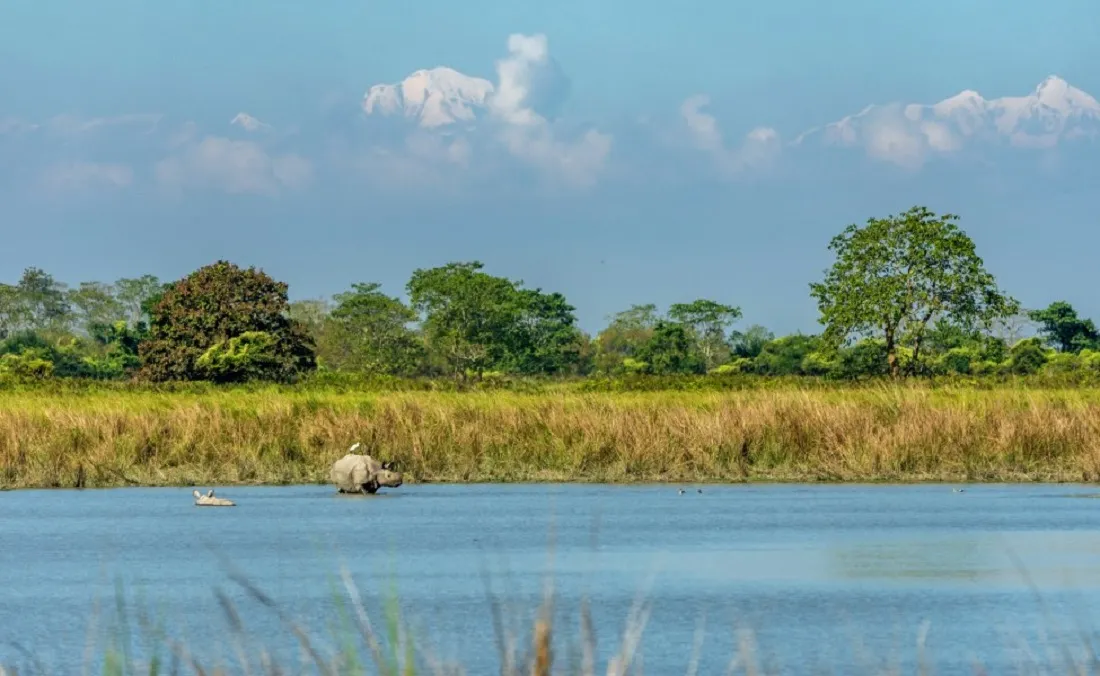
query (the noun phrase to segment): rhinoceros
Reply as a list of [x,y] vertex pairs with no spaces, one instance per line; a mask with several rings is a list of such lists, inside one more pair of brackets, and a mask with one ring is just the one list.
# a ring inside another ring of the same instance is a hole
[[223,498],[216,497],[212,488],[204,495],[197,490],[193,491],[196,506],[236,506],[233,501]]
[[355,444],[350,448],[348,453],[334,463],[330,472],[330,480],[338,489],[339,493],[361,493],[374,494],[382,487],[400,487],[403,482],[402,474],[394,469],[393,462],[383,462],[366,455],[353,453],[360,444]]

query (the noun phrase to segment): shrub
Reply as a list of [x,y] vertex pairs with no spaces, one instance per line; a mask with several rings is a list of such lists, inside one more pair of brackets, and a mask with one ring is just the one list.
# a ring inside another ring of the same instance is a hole
[[934,361],[933,366],[933,371],[938,374],[953,375],[964,375],[973,373],[976,365],[980,361],[980,355],[977,350],[967,347],[957,347],[949,350]]
[[1018,375],[1027,375],[1037,373],[1047,361],[1048,356],[1038,338],[1029,338],[1020,341],[1014,345],[1010,352],[1009,370]]
[[54,370],[54,365],[47,350],[40,348],[27,348],[18,353],[10,353],[0,356],[0,372],[16,380],[39,380],[51,377]]
[[196,362],[196,367],[203,372],[210,380],[221,383],[240,382],[263,379],[264,375],[277,367],[278,359],[275,349],[275,340],[270,334],[259,331],[250,331],[224,341],[220,341],[206,350]]

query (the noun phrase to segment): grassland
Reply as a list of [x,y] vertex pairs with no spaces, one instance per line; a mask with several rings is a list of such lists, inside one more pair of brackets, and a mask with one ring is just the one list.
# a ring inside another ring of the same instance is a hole
[[124,387],[0,389],[0,488],[144,485],[220,485],[324,482],[330,464],[358,440],[366,452],[399,462],[408,482],[569,481],[606,482],[852,481],[1094,481],[1100,478],[1100,388],[1070,387],[879,385],[855,387],[786,385],[706,391],[586,391],[594,388],[562,387],[515,391],[363,391],[350,388],[181,388],[169,391]]

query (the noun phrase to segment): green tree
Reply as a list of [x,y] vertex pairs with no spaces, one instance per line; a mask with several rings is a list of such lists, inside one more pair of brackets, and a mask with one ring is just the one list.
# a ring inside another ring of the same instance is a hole
[[148,323],[151,309],[171,284],[162,284],[156,276],[146,274],[137,278],[123,278],[116,281],[113,286],[115,298],[122,306],[125,317],[132,327],[143,322]]
[[287,316],[287,285],[253,268],[244,269],[223,260],[199,269],[170,286],[151,310],[149,337],[139,348],[142,363],[141,376],[154,381],[208,379],[209,373],[197,364],[198,359],[212,347],[246,333],[261,332],[271,336],[273,361],[263,367],[262,373],[249,372],[249,377],[286,381],[316,367],[312,340],[303,326]]
[[516,286],[512,281],[482,272],[483,264],[478,261],[454,262],[435,268],[415,270],[407,286],[412,307],[423,317],[423,326],[428,348],[440,356],[456,378],[465,378],[466,371],[474,371],[480,379],[485,370],[501,360],[508,348],[508,335],[517,318]]
[[697,373],[705,373],[706,365],[697,349],[692,335],[685,325],[678,323],[659,321],[654,328],[650,338],[637,353],[636,359],[648,365],[648,372],[659,375]]
[[1030,338],[1019,341],[1011,348],[1010,355],[1009,367],[1012,372],[1019,375],[1030,375],[1038,372],[1047,361],[1047,354],[1043,349],[1040,338]]
[[71,319],[71,307],[67,297],[65,285],[57,281],[49,274],[38,268],[30,267],[25,270],[21,278],[14,288],[15,315],[18,319],[15,329],[28,329],[38,331],[55,331],[64,330]]
[[861,340],[849,347],[838,350],[837,359],[833,369],[833,374],[838,377],[851,380],[889,375],[889,365],[884,340],[872,338]]
[[287,312],[288,317],[302,324],[311,334],[316,336],[323,328],[326,321],[330,316],[333,308],[331,303],[323,298],[318,299],[309,299],[289,302]]
[[774,334],[763,326],[757,325],[752,325],[743,332],[739,331],[731,332],[730,340],[732,353],[739,358],[752,359],[758,356],[766,344],[775,339]]
[[75,289],[68,290],[67,299],[74,312],[74,320],[79,329],[90,335],[92,331],[92,327],[98,325],[109,325],[126,318],[126,307],[115,297],[114,288],[110,285],[98,282],[83,282]]
[[1092,319],[1082,319],[1068,302],[1057,300],[1044,309],[1028,312],[1029,318],[1039,324],[1040,333],[1044,335],[1046,342],[1063,352],[1077,353],[1086,348],[1093,349],[1100,341],[1100,336]]
[[423,346],[417,335],[409,325],[417,319],[416,312],[400,301],[381,292],[377,283],[358,283],[352,285],[351,290],[334,297],[336,304],[326,321],[325,346],[333,367],[373,373],[408,375],[416,370],[423,355]]
[[727,332],[732,324],[741,317],[741,311],[738,307],[722,304],[706,299],[699,299],[689,303],[677,303],[671,305],[668,312],[669,318],[689,328],[695,341],[697,348],[703,359],[707,371],[728,360],[731,352],[730,338]]
[[103,379],[117,378],[136,371],[141,365],[139,356],[140,344],[147,336],[148,331],[144,322],[140,322],[136,327],[130,326],[125,319],[119,319],[109,324],[97,323],[90,327],[91,336],[100,349],[98,354],[87,355],[83,360],[90,376]]
[[596,353],[594,359],[597,370],[604,372],[611,372],[621,368],[625,359],[632,358],[650,339],[656,325],[661,319],[654,304],[636,304],[610,317],[608,326],[596,336]]
[[829,249],[836,253],[836,260],[822,282],[810,284],[811,294],[817,301],[827,342],[837,346],[855,335],[878,335],[884,340],[891,376],[899,376],[898,347],[904,344],[913,350],[913,363],[919,363],[927,326],[934,319],[946,319],[961,326],[988,325],[995,319],[1013,314],[1018,310],[1018,303],[998,290],[992,275],[986,271],[971,239],[954,224],[958,217],[950,214],[939,217],[923,207],[915,207],[904,213],[882,219],[870,219],[864,227],[852,224],[830,242]]
[[585,337],[576,326],[575,308],[559,293],[544,293],[538,289],[518,289],[513,301],[516,309],[515,322],[509,332],[507,355],[502,365],[506,370],[526,374],[556,375],[566,373],[573,373],[580,369],[586,341]]
[[802,366],[808,355],[818,352],[822,347],[820,338],[816,336],[804,335],[799,333],[774,339],[765,344],[758,355],[753,360],[753,369],[756,373],[774,376],[799,375],[803,373]]
[[12,285],[0,284],[0,340],[6,339],[10,335],[20,330],[25,322],[24,309],[19,297],[18,288]]

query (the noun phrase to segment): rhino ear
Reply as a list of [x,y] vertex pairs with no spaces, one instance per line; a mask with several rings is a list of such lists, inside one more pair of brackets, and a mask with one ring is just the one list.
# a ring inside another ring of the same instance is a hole
[[392,461],[386,462],[388,461],[383,461],[381,466],[383,470],[390,470],[392,467]]

